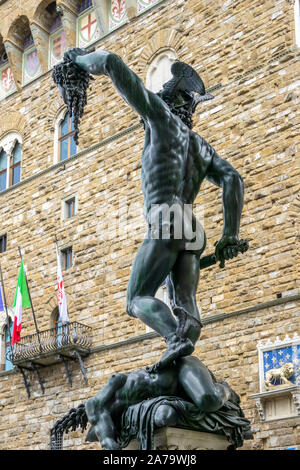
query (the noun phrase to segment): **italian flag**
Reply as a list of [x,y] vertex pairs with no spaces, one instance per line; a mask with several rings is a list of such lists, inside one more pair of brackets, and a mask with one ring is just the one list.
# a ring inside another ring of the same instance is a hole
[[14,322],[13,326],[12,339],[11,345],[20,341],[20,336],[22,324],[22,309],[26,308],[31,306],[29,294],[27,286],[23,264],[23,260],[21,260],[21,265],[19,271],[18,280],[14,300],[13,307],[15,310]]

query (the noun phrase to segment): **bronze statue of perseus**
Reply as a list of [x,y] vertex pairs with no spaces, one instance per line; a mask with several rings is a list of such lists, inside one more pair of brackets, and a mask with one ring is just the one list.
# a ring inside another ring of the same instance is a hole
[[[148,231],[134,261],[127,291],[127,312],[130,316],[138,318],[166,339],[167,348],[160,361],[150,368],[150,372],[157,372],[171,365],[174,360],[192,354],[202,326],[196,300],[201,255],[205,249],[206,239],[204,231],[192,211],[194,201],[205,178],[222,188],[224,225],[222,236],[215,246],[215,258],[222,263],[247,249],[247,243],[238,239],[244,192],[242,178],[230,163],[219,157],[215,150],[200,136],[192,130],[192,116],[200,102],[214,97],[205,92],[203,81],[193,68],[183,62],[175,61],[171,69],[173,76],[158,94],[148,90],[137,75],[116,54],[102,50],[89,53],[82,49],[76,48],[65,52],[63,63],[55,67],[53,77],[59,88],[61,95],[78,124],[86,99],[85,92],[92,75],[105,75],[109,77],[119,94],[140,116],[144,124],[145,134],[141,173],[145,212]],[[155,297],[156,292],[165,281],[172,310],[165,303]]]

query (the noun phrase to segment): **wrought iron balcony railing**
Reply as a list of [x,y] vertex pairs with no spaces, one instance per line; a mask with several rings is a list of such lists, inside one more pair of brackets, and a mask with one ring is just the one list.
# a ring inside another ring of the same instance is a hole
[[62,354],[68,356],[70,352],[77,350],[82,354],[87,354],[91,346],[91,338],[92,328],[90,327],[75,321],[62,326],[59,330],[52,328],[53,329],[44,330],[34,334],[22,337],[20,342],[15,344],[11,361],[15,364],[19,364],[25,361],[34,361],[38,364],[45,365],[53,358],[53,355]]

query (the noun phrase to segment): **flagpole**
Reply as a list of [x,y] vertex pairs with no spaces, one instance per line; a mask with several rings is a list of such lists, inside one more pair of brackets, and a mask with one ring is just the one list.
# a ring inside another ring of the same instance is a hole
[[[3,276],[1,266],[0,264],[0,274],[2,290],[3,294],[3,298],[5,307],[6,314],[7,326],[9,334],[10,344],[11,345],[12,339],[11,334],[9,322],[9,319],[7,307],[6,297],[5,293]],[[12,361],[10,362],[13,362],[13,347],[11,346],[11,355]]]
[[[25,269],[24,270],[25,279],[30,301],[32,312],[36,330],[37,335],[40,348],[40,351],[43,351],[42,350],[39,333],[40,333],[39,329],[38,328],[36,318],[32,301],[28,283],[27,277]],[[20,247],[18,246],[19,254],[22,262],[22,260],[23,260]]]

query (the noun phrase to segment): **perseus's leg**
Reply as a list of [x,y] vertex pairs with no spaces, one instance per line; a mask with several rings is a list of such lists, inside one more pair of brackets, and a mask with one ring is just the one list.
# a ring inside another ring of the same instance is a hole
[[196,301],[196,293],[198,285],[200,270],[199,272],[200,254],[188,251],[184,251],[179,254],[170,274],[167,279],[167,287],[172,309],[178,320],[177,335],[183,338],[188,338],[195,344],[200,334],[202,323],[201,325],[200,316]]
[[[165,338],[166,340],[174,335],[177,327],[177,323],[168,306],[160,300],[155,298],[156,292],[163,282],[172,268],[178,255],[177,240],[163,240],[145,239],[136,256],[133,266],[127,292],[127,313],[131,316],[138,318]],[[178,357],[192,353],[194,348],[190,340],[180,342],[175,349],[168,348],[162,359],[153,369],[158,370],[165,367]]]
[[165,337],[176,330],[176,321],[167,305],[160,300],[155,298],[156,293],[175,263],[177,256],[177,251],[172,249],[172,245],[166,240],[161,240],[145,239],[138,251],[132,269],[127,291],[127,313],[131,316],[138,318],[161,335]]

